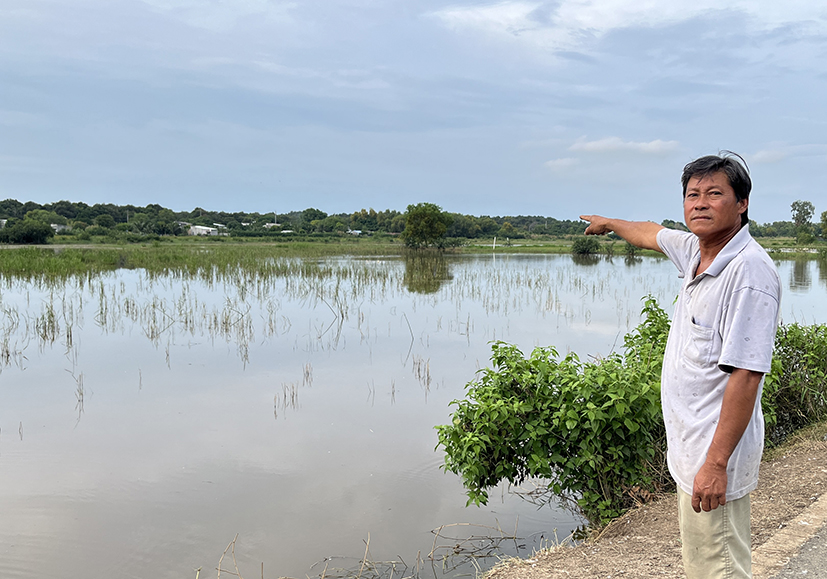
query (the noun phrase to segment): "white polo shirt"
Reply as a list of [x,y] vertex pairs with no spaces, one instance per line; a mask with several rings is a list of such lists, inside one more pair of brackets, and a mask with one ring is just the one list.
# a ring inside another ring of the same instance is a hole
[[[693,234],[667,229],[658,231],[657,244],[677,267],[684,282],[677,301],[667,342],[662,372],[661,395],[667,437],[669,470],[678,485],[688,494],[692,495],[694,478],[704,462],[719,419],[725,387],[733,367],[766,373],[770,371],[772,354],[778,319],[781,285],[775,266],[763,248],[749,235],[748,226],[744,226],[727,244],[703,274],[694,275],[700,261],[699,239]],[[762,379],[750,421],[727,466],[728,482],[726,498],[734,501],[756,488],[764,440],[764,422],[761,407]]]

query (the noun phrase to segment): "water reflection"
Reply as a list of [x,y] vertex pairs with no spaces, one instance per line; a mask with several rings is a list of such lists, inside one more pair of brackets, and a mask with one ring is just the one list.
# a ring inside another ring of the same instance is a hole
[[405,270],[404,277],[404,284],[411,293],[428,294],[436,293],[448,281],[453,280],[448,263],[443,252],[439,251],[421,250],[407,252],[404,257]]
[[596,265],[601,262],[601,257],[599,255],[589,254],[572,254],[571,257],[572,261],[577,265],[584,266],[592,266]]
[[812,260],[805,257],[796,257],[793,263],[789,283],[791,291],[798,292],[805,292],[809,290],[812,284],[811,266]]
[[632,255],[626,255],[624,258],[624,264],[628,267],[633,267],[637,266],[641,264],[644,258],[638,256]]

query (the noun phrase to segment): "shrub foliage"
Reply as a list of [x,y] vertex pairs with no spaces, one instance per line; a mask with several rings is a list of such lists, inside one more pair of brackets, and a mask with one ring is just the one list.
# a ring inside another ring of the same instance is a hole
[[598,253],[600,249],[600,243],[596,238],[592,237],[580,236],[573,241],[571,250],[574,255],[588,255]]
[[652,298],[644,306],[646,318],[639,328],[627,337],[625,356],[615,354],[593,362],[583,362],[572,352],[561,359],[553,348],[536,348],[527,360],[515,346],[499,342],[493,343],[493,369],[485,369],[468,387],[468,399],[451,403],[457,406],[451,425],[438,426],[439,444],[446,449],[444,469],[461,475],[471,503],[485,503],[488,498],[487,489],[504,480],[517,484],[529,477],[545,477],[556,494],[575,505],[590,522],[598,524],[614,517],[633,503],[634,489],[654,490],[670,484],[664,470],[664,432],[659,400],[659,379],[669,318]]
[[765,418],[765,441],[771,445],[777,445],[796,430],[827,418],[827,325],[801,325],[795,324],[780,325],[777,333],[771,371],[765,380],[762,402]]

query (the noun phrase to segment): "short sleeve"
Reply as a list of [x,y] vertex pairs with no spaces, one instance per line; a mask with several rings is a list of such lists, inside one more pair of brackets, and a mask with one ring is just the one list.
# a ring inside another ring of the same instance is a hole
[[679,277],[683,278],[691,265],[695,254],[698,250],[698,246],[697,237],[691,233],[664,228],[658,231],[656,239],[659,246],[664,253],[676,266],[679,272]]
[[739,276],[739,284],[734,289],[721,325],[722,350],[717,364],[722,371],[731,372],[735,367],[765,373],[770,371],[778,318],[780,295],[780,284],[774,268],[760,267],[752,267],[744,276]]

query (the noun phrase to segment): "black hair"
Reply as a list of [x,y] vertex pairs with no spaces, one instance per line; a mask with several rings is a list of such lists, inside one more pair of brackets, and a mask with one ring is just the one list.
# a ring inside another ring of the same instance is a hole
[[[726,175],[738,201],[749,199],[752,185],[747,164],[744,158],[732,151],[719,151],[719,155],[710,155],[696,159],[685,166],[681,179],[683,194],[685,198],[688,182],[692,177],[702,178],[721,171]],[[746,209],[741,215],[741,227],[749,223],[748,213]]]

